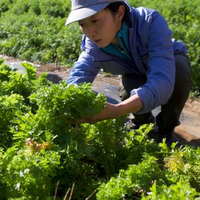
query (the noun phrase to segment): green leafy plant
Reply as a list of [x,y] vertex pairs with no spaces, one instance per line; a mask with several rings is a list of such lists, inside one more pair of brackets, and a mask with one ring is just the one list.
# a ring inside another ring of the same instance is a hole
[[180,200],[200,198],[200,180],[199,176],[200,148],[194,148],[187,146],[178,148],[175,143],[168,147],[164,139],[161,144],[156,144],[153,139],[149,139],[149,131],[153,128],[153,124],[141,126],[139,130],[130,130],[130,127],[124,125],[126,117],[89,124],[77,124],[79,118],[90,117],[100,112],[105,108],[106,97],[102,94],[98,94],[91,89],[91,84],[69,85],[64,81],[54,84],[46,79],[45,73],[37,77],[35,67],[27,63],[23,63],[25,73],[12,69],[0,59],[0,199],[66,199],[69,193],[73,199],[120,199],[165,199],[169,196],[176,200],[176,193],[181,190],[178,196]]
[[0,147],[2,147],[6,149],[12,145],[13,143],[13,135],[11,129],[14,125],[15,127],[15,123],[14,121],[19,115],[28,110],[28,108],[23,104],[24,98],[20,95],[16,94],[12,94],[9,96],[0,96],[0,122],[1,120],[0,127]]
[[171,185],[168,187],[165,185],[158,187],[156,187],[156,181],[151,188],[151,193],[150,191],[149,195],[145,196],[142,197],[142,200],[166,200],[170,198],[172,200],[178,200],[182,199],[187,200],[195,200],[199,199],[198,194],[195,190],[196,189],[191,188],[190,183],[181,181],[176,184]]

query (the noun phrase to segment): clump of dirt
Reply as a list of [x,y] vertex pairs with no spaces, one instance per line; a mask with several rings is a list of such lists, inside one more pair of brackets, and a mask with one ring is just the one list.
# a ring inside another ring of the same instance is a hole
[[59,66],[53,63],[51,64],[39,64],[37,68],[38,72],[63,72],[70,71],[70,69],[66,67],[62,66]]

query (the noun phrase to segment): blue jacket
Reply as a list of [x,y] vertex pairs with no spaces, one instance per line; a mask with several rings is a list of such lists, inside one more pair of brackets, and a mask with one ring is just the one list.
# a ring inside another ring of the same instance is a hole
[[172,32],[169,28],[167,23],[163,17],[155,10],[149,9],[143,7],[135,8],[130,7],[130,15],[132,26],[129,27],[129,46],[132,58],[132,60],[124,59],[114,55],[106,53],[95,44],[83,35],[81,47],[82,48],[82,52],[78,60],[74,64],[74,66],[68,78],[68,83],[73,84],[73,83],[78,84],[84,82],[92,82],[100,70],[102,68],[115,74],[147,74],[147,82],[140,87],[131,91],[131,95],[138,94],[138,95],[143,103],[143,108],[137,113],[146,113],[159,106],[167,103],[173,91],[175,80],[175,65],[174,54],[180,52],[186,53],[187,51],[185,44],[171,39]]

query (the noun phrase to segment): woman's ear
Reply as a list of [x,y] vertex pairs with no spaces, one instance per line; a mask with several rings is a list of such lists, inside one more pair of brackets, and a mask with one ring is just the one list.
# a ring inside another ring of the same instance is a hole
[[121,21],[123,19],[125,12],[125,7],[122,5],[120,5],[117,12],[117,16]]

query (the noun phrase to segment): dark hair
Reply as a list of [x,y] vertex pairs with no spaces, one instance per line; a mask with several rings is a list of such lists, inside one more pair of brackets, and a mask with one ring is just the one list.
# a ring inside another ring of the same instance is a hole
[[107,8],[114,14],[116,13],[121,5],[125,7],[125,11],[123,19],[124,20],[128,23],[129,26],[131,26],[130,14],[130,10],[127,4],[123,2],[113,2],[115,3],[111,3],[105,8]]

